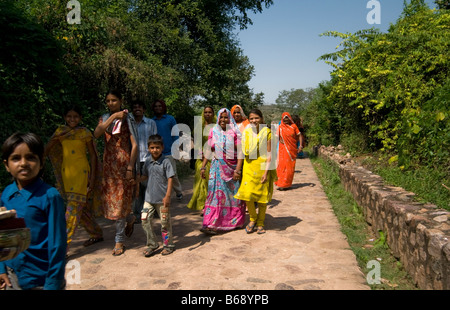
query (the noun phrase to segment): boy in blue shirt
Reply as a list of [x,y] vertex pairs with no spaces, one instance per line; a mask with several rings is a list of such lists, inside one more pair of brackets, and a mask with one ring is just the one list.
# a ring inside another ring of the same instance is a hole
[[152,228],[152,220],[155,212],[157,212],[161,220],[161,230],[163,245],[162,255],[166,255],[171,254],[174,250],[174,245],[172,239],[172,230],[170,212],[169,213],[173,181],[175,174],[171,161],[166,156],[162,154],[164,147],[163,138],[159,135],[151,135],[148,140],[148,149],[151,155],[145,162],[142,174],[141,181],[148,180],[148,184],[145,194],[145,201],[141,216],[142,226],[146,233],[147,239],[147,248],[144,252],[144,257],[150,257],[155,253],[159,246]]
[[[171,152],[173,143],[179,139],[179,132],[175,118],[172,116],[167,114],[167,107],[164,100],[158,99],[153,103],[152,107],[154,114],[153,120],[156,122],[157,128],[157,133],[163,138],[164,144],[162,154],[170,160],[173,166],[175,174],[173,178],[173,190],[175,191],[177,200],[181,201],[183,197],[182,192],[182,187],[177,175],[176,166],[176,162]],[[173,131],[176,135],[172,135]]]
[[6,170],[14,177],[14,182],[6,187],[1,196],[1,205],[10,210],[16,210],[17,217],[24,218],[25,223],[31,232],[31,242],[29,248],[14,258],[0,263],[0,289],[41,289],[56,290],[65,288],[65,259],[67,244],[67,240],[64,202],[58,191],[42,180],[44,145],[37,135],[30,133],[15,133],[4,142],[2,149],[2,157]]

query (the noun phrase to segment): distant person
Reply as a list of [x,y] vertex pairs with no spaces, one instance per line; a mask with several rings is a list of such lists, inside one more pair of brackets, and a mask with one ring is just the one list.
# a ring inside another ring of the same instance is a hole
[[177,122],[173,116],[167,114],[167,107],[164,100],[158,99],[153,103],[152,108],[154,115],[153,120],[156,122],[158,134],[163,138],[164,142],[164,147],[163,154],[171,161],[173,166],[175,170],[175,175],[173,179],[173,188],[176,194],[177,200],[181,201],[183,197],[181,184],[178,178],[176,167],[176,161],[173,157],[171,151],[172,145],[179,137],[179,131],[175,127],[176,135],[172,135],[172,131],[175,126],[177,126]]
[[[201,126],[202,138],[201,146],[198,147],[200,148],[193,151],[198,152],[198,158],[195,162],[195,173],[193,190],[193,194],[187,206],[190,210],[203,210],[208,191],[208,178],[202,178],[202,170],[203,159],[205,158],[204,153],[203,147],[208,140],[208,135],[204,135],[204,130],[206,126],[216,123],[216,118],[213,107],[208,106],[203,109],[202,114],[202,119],[201,124],[196,125]],[[208,159],[203,168],[205,176],[209,176],[210,163],[210,159]]]
[[53,167],[58,189],[67,202],[66,207],[67,243],[68,249],[72,241],[72,237],[80,223],[89,234],[89,238],[83,245],[88,246],[98,242],[103,241],[103,233],[101,228],[97,223],[94,216],[102,214],[101,210],[101,170],[99,161],[92,134],[87,128],[79,126],[82,119],[82,115],[80,109],[75,106],[71,106],[64,112],[64,119],[66,124],[58,127],[45,148],[45,155],[49,157]]
[[137,141],[137,132],[134,120],[127,110],[122,108],[123,99],[120,93],[116,90],[112,90],[107,93],[105,100],[110,113],[106,114],[101,117],[97,126],[94,132],[94,137],[98,138],[104,135],[105,147],[104,146],[103,166],[102,198],[105,218],[115,221],[116,226],[115,245],[111,254],[117,256],[122,255],[125,250],[124,241],[126,236],[131,236],[135,219],[131,211],[135,186],[136,163],[139,152]]
[[[208,195],[205,204],[202,227],[201,231],[207,234],[217,234],[223,232],[230,231],[242,227],[245,223],[245,213],[246,207],[245,202],[234,197],[239,189],[241,177],[243,161],[243,157],[240,151],[241,138],[241,134],[237,125],[229,110],[224,108],[218,112],[217,119],[217,123],[210,132],[208,139],[208,143],[211,149],[211,154],[206,151],[201,170],[203,179],[208,180]],[[209,157],[211,160],[211,166],[209,175],[206,174],[206,166]]]
[[[264,120],[262,112],[258,109],[252,109],[249,113],[249,121],[251,125],[245,129],[242,138],[242,151],[245,156],[243,168],[241,184],[235,198],[245,200],[250,217],[250,221],[244,230],[248,233],[253,233],[256,227],[258,235],[266,232],[264,226],[267,204],[271,201],[273,193],[273,183],[276,179],[276,172],[272,168],[271,142],[272,136],[271,129],[264,125]],[[258,207],[258,214],[256,211],[256,203]]]
[[173,242],[171,218],[170,214],[171,196],[173,183],[173,179],[175,175],[175,170],[170,160],[163,154],[164,145],[163,138],[159,135],[151,135],[148,140],[148,149],[151,155],[146,161],[143,170],[142,181],[147,180],[148,184],[145,194],[145,201],[141,216],[142,226],[146,234],[147,240],[146,244],[147,248],[144,252],[144,257],[149,257],[155,254],[159,246],[152,228],[152,222],[155,212],[158,214],[161,220],[161,231],[163,247],[162,255],[167,255],[172,253],[175,247]]
[[301,150],[301,146],[298,146],[299,140],[301,134],[299,130],[288,112],[283,112],[281,123],[278,129],[279,144],[278,155],[277,176],[278,180],[274,184],[278,186],[278,190],[286,190],[292,186],[295,170],[297,155]]
[[57,189],[45,183],[41,178],[43,171],[44,145],[37,135],[30,133],[15,133],[6,140],[2,147],[2,157],[6,170],[13,176],[14,182],[6,187],[1,196],[1,205],[8,210],[15,210],[18,218],[23,218],[31,233],[31,242],[29,247],[13,259],[0,262],[0,289],[17,290],[41,289],[48,290],[54,290],[65,289],[65,259],[67,244],[66,224],[64,212],[65,207],[63,199]]
[[304,156],[304,150],[306,146],[306,141],[305,132],[302,120],[298,115],[294,115],[293,114],[292,119],[297,126],[301,134],[300,133],[298,144],[299,152],[297,156],[297,158],[303,158]]
[[[131,101],[131,106],[133,114],[137,129],[138,136],[139,154],[137,159],[139,163],[139,169],[138,174],[142,174],[142,170],[146,159],[150,157],[150,153],[148,151],[148,138],[152,135],[157,134],[157,127],[155,121],[145,116],[146,109],[144,102],[139,100]],[[147,182],[139,182],[138,186],[139,188],[139,195],[135,199],[133,203],[133,214],[135,215],[137,223],[140,223],[141,213],[144,202],[146,188],[147,186]]]

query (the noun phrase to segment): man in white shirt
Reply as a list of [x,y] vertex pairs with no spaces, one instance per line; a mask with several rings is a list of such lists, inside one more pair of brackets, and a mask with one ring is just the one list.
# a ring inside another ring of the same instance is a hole
[[[152,157],[148,151],[148,140],[149,136],[157,134],[157,127],[155,121],[145,116],[145,105],[142,101],[138,100],[134,100],[131,104],[133,115],[136,123],[138,134],[138,140],[140,155],[139,153],[138,159],[140,163],[140,174],[142,174],[142,170],[145,162],[148,157]],[[133,203],[133,213],[136,217],[136,222],[140,222],[142,208],[144,203],[145,194],[147,185],[147,182],[141,182],[139,185],[139,195],[135,199]]]

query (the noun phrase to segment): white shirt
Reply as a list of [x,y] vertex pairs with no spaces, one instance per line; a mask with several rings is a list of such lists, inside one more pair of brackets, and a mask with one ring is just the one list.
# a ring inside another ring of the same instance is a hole
[[144,116],[140,123],[135,123],[137,124],[139,151],[140,151],[139,158],[140,162],[145,162],[145,160],[149,157],[151,157],[151,155],[148,151],[148,138],[152,135],[158,134],[157,133],[157,129],[156,122],[153,120]]

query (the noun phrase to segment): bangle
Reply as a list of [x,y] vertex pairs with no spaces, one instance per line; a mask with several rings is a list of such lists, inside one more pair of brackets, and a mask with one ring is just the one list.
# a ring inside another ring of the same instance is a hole
[[132,173],[133,169],[127,169],[127,171],[131,171]]
[[201,167],[200,170],[206,170],[206,168],[205,167]]
[[235,173],[240,174],[241,174],[241,171],[235,170],[234,171]]

